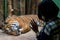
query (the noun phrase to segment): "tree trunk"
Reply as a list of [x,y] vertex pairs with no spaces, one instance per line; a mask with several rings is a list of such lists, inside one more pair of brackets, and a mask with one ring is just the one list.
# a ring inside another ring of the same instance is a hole
[[12,14],[13,9],[12,8],[12,1],[10,0],[8,0],[8,16],[11,16]]

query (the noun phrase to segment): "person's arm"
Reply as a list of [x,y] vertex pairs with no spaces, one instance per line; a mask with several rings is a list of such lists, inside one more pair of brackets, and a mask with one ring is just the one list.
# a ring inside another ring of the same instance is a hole
[[31,26],[32,30],[36,33],[36,36],[37,40],[48,40],[49,38],[49,36],[44,32],[42,32],[45,28],[45,25],[42,30],[42,31],[41,30],[39,34],[37,23],[36,25],[36,23],[33,19],[31,22],[32,28]]

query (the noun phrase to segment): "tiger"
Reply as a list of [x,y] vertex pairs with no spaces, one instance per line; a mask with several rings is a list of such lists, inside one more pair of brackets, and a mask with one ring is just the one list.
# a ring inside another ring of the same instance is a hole
[[8,34],[14,35],[18,35],[29,32],[30,31],[32,26],[30,24],[31,20],[33,20],[38,24],[37,22],[39,22],[43,23],[44,22],[40,20],[37,15],[21,15],[19,16],[13,15],[8,17],[7,17],[5,21],[6,24],[5,25],[3,28],[3,31]]

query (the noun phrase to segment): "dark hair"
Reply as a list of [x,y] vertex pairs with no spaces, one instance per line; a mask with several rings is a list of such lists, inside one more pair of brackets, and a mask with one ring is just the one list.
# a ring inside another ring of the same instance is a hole
[[47,1],[42,1],[38,6],[38,16],[41,20],[43,15],[44,16],[46,20],[47,19],[50,19],[56,17],[57,17],[59,9],[56,5],[52,0],[45,0]]

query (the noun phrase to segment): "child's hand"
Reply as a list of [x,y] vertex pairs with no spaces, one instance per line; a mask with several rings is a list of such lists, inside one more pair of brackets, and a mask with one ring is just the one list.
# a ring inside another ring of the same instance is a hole
[[30,22],[32,30],[36,33],[38,32],[38,26],[36,22],[33,20],[35,19],[31,20],[31,22]]

